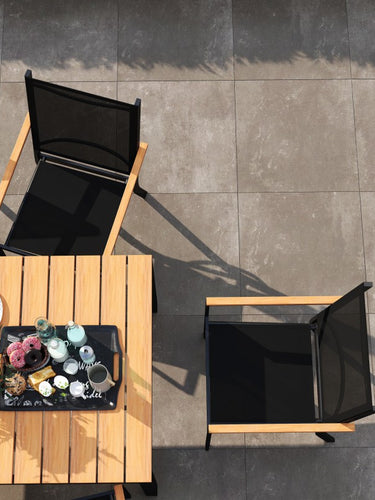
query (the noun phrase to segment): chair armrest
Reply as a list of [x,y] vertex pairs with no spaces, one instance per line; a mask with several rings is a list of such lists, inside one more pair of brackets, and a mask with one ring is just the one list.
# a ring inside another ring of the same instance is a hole
[[146,143],[140,143],[140,145],[131,171],[115,218],[104,250],[103,255],[111,255],[113,251],[119,232],[129,204],[130,200],[132,194],[147,150],[148,144]]
[[[15,247],[9,246],[4,244],[0,244],[0,250],[3,250],[14,253],[18,255],[27,256],[36,256],[37,254],[27,251],[19,249]],[[1,256],[1,252],[0,254]]]
[[277,305],[328,305],[334,303],[342,297],[340,296],[258,296],[256,297],[206,297],[206,306],[254,306]]
[[29,113],[27,113],[23,124],[20,131],[3,176],[3,177],[0,183],[0,205],[1,205],[5,196],[10,182],[22,151],[28,135],[30,128],[30,120]]
[[351,432],[355,431],[355,423],[295,423],[291,424],[208,424],[208,432],[213,434],[216,433],[268,433],[275,432],[279,433],[298,432]]

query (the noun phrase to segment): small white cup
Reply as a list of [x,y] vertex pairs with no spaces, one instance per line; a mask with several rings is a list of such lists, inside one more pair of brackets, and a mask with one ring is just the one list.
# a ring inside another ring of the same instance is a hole
[[115,385],[110,374],[105,366],[101,364],[96,364],[88,367],[87,372],[89,382],[92,388],[97,392],[102,393],[107,391]]
[[70,385],[69,390],[72,396],[77,398],[79,397],[83,397],[81,398],[86,399],[86,397],[84,393],[85,389],[85,387],[81,382],[77,381],[70,383]]

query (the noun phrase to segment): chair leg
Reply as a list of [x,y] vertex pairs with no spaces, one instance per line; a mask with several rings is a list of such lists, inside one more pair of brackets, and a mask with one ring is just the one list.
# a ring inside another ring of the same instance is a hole
[[158,307],[157,296],[156,287],[156,283],[154,271],[154,267],[152,264],[152,311],[153,313],[157,313]]
[[157,496],[158,489],[157,484],[157,482],[154,474],[152,472],[152,482],[150,483],[140,483],[140,485],[144,492],[146,496]]
[[206,436],[205,449],[207,451],[208,451],[210,447],[211,439],[212,434],[207,432]]
[[133,192],[139,196],[146,199],[147,191],[140,187],[137,179],[135,184],[134,187]]
[[316,432],[315,435],[324,441],[328,443],[332,443],[335,442],[335,438],[329,434],[325,432]]

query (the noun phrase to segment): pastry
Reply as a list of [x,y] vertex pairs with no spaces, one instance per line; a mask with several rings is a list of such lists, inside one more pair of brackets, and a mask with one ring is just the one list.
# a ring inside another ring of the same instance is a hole
[[33,373],[29,376],[27,380],[29,384],[32,388],[36,388],[40,382],[42,382],[50,378],[55,376],[56,374],[50,365],[38,371]]
[[5,382],[4,385],[5,389],[9,394],[18,396],[22,394],[25,390],[26,388],[26,381],[24,377],[19,373],[15,373],[14,375],[8,378],[5,378]]
[[13,342],[8,346],[7,350],[7,354],[10,358],[11,353],[16,350],[22,348],[22,342],[16,341],[18,342]]
[[27,365],[31,367],[41,362],[43,358],[43,353],[39,350],[35,349],[31,349],[25,353],[25,361]]
[[33,349],[35,350],[39,350],[40,352],[41,347],[41,343],[38,337],[34,336],[30,336],[25,339],[24,340],[22,343],[22,347],[25,352],[27,352]]
[[25,365],[25,353],[23,349],[21,348],[22,349],[17,349],[12,352],[11,353],[9,357],[10,362],[14,368],[19,369],[23,368]]

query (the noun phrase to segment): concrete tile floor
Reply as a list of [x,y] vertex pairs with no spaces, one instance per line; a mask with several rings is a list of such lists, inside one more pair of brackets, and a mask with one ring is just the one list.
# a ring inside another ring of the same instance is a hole
[[[202,334],[204,297],[210,295],[271,294],[342,294],[364,279],[375,280],[375,185],[373,172],[375,99],[374,94],[375,58],[373,48],[375,8],[371,0],[264,1],[260,0],[162,0],[158,2],[121,0],[26,0],[22,1],[0,0],[1,59],[0,76],[0,170],[4,169],[27,108],[22,78],[27,67],[39,78],[132,102],[137,96],[142,99],[142,140],[150,143],[140,180],[150,194],[145,201],[134,195],[116,247],[116,253],[153,253],[160,311],[154,318],[154,464],[161,499],[341,499],[371,499],[375,497],[373,466],[375,443],[375,417],[363,419],[354,435],[339,435],[335,444],[328,446],[313,435],[240,435],[213,437],[211,452],[204,452],[205,422],[205,367]],[[33,171],[32,147],[28,143],[0,213],[0,238],[5,238]],[[0,486],[0,499],[70,499],[109,487],[77,486]],[[267,310],[271,321],[302,320],[314,313],[312,308],[274,308]],[[246,318],[259,318],[264,309],[227,309],[220,314],[246,314]],[[371,331],[375,337],[375,292],[370,292],[368,308]],[[139,486],[128,486],[133,499],[143,498]],[[370,348],[374,358],[375,339]]]

